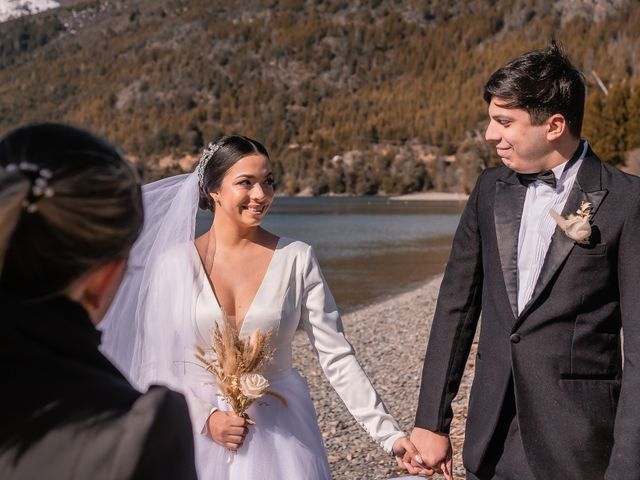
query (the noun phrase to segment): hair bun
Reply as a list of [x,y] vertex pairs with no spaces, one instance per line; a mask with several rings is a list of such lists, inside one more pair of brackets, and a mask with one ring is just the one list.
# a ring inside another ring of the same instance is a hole
[[209,210],[214,211],[215,207],[213,200],[210,196],[206,194],[202,191],[200,191],[199,194],[199,201],[198,205],[200,209],[205,210]]

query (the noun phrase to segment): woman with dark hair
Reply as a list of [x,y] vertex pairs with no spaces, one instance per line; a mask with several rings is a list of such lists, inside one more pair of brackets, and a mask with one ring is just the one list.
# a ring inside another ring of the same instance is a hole
[[[226,136],[206,147],[195,173],[171,178],[143,187],[146,211],[153,215],[132,253],[131,264],[137,274],[130,276],[112,310],[115,319],[125,311],[136,311],[136,333],[110,319],[106,322],[107,350],[141,388],[158,381],[185,392],[196,434],[196,461],[200,479],[328,479],[331,474],[307,384],[292,364],[292,341],[299,324],[304,328],[326,375],[352,414],[384,449],[395,454],[401,468],[417,453],[388,411],[356,359],[353,348],[345,338],[340,317],[311,247],[299,241],[275,236],[260,226],[274,198],[273,175],[267,150],[255,140],[242,136]],[[194,344],[211,350],[211,330],[227,318],[244,339],[255,331],[272,332],[269,345],[275,349],[273,357],[263,373],[273,391],[287,399],[288,405],[266,395],[248,409],[249,420],[234,415],[213,384],[215,379],[196,362]],[[194,229],[198,206],[215,211],[213,226],[203,235],[195,239]]]
[[196,478],[190,425],[183,397],[163,387],[152,387],[146,395],[140,394],[99,351],[100,335],[95,327],[104,315],[124,275],[128,254],[142,227],[143,211],[138,175],[112,145],[84,131],[63,125],[41,124],[15,130],[0,141],[0,303],[3,317],[0,321],[0,377],[4,386],[0,401],[0,477],[4,479],[97,479]]

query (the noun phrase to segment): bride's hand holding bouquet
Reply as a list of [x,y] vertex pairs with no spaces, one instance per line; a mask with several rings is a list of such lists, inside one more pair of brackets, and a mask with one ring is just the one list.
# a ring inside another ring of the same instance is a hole
[[233,411],[226,411],[216,410],[210,416],[207,422],[208,435],[211,439],[232,451],[237,451],[242,445],[245,437],[248,432],[248,425],[255,425],[255,422],[249,418],[238,416]]
[[262,373],[273,357],[273,349],[267,347],[271,332],[264,334],[256,329],[249,338],[241,339],[238,333],[225,316],[223,316],[223,327],[216,324],[212,333],[212,340],[209,354],[201,346],[196,346],[196,357],[205,369],[215,377],[215,383],[220,391],[220,396],[231,406],[231,412],[214,410],[207,420],[208,435],[215,441],[232,451],[236,451],[242,444],[248,430],[248,425],[256,425],[249,417],[246,410],[256,401],[266,394],[277,398],[286,406],[286,399],[275,392],[269,390],[269,383]]

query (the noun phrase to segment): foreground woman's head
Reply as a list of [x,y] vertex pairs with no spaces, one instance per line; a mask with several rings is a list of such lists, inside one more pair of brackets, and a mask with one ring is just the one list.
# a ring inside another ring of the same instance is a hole
[[114,147],[102,139],[80,129],[58,124],[41,124],[18,129],[5,136],[0,142],[0,282],[0,288],[24,298],[35,299],[64,294],[82,303],[96,322],[100,319],[114,296],[123,274],[127,256],[142,227],[143,215],[140,185],[136,172]]
[[206,148],[198,167],[200,179],[200,208],[216,211],[216,217],[221,216],[248,227],[259,225],[271,204],[274,193],[273,185],[274,181],[268,154],[264,146],[258,142],[245,136],[232,135],[223,137],[212,143]]

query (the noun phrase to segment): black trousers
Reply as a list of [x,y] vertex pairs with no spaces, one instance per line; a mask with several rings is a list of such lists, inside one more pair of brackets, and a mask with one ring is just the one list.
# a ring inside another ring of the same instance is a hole
[[511,381],[503,404],[499,421],[479,470],[475,472],[467,472],[467,480],[535,480],[535,476],[530,469],[522,443],[516,412],[513,388],[513,381]]

